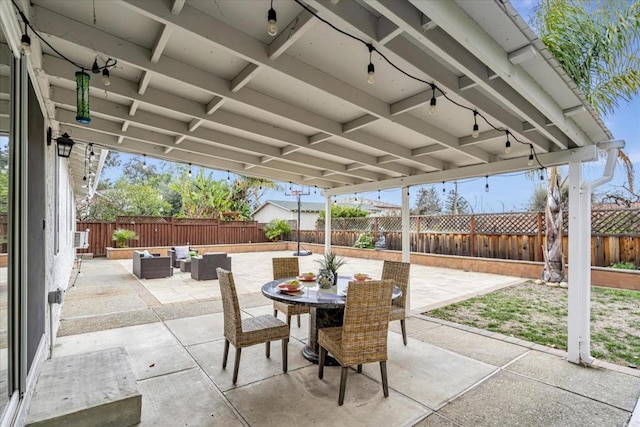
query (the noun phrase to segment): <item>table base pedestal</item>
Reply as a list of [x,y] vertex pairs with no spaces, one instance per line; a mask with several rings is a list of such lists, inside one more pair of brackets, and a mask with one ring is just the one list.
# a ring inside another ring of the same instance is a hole
[[[330,308],[326,309],[322,308],[311,307],[309,322],[309,344],[303,348],[302,353],[303,357],[316,365],[319,360],[319,346],[317,342],[318,329],[323,328],[342,326],[344,313],[344,308]],[[327,354],[325,361],[325,366],[340,366],[340,364],[332,357]]]

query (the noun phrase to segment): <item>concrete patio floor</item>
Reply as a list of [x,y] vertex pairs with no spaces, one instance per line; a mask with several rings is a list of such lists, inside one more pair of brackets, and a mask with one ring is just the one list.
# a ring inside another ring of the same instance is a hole
[[[344,406],[338,407],[339,368],[326,368],[323,381],[317,378],[317,367],[303,358],[300,352],[308,336],[307,316],[302,316],[302,327],[292,326],[289,350],[289,373],[282,374],[279,342],[272,343],[272,358],[264,358],[264,346],[244,348],[237,385],[231,384],[232,366],[222,370],[223,317],[217,280],[198,282],[176,269],[173,278],[138,280],[131,274],[131,260],[114,261],[96,259],[83,261],[75,286],[66,291],[60,327],[53,351],[53,358],[119,346],[126,350],[142,396],[142,426],[213,425],[281,426],[307,424],[334,426],[377,425],[410,426],[507,426],[640,426],[640,414],[632,415],[640,394],[640,374],[635,370],[604,363],[596,370],[568,364],[561,351],[419,315],[427,309],[523,281],[519,278],[411,265],[411,316],[407,321],[409,344],[403,347],[398,321],[390,325],[388,370],[390,398],[383,398],[378,364],[364,365],[363,373],[349,372]],[[290,252],[230,254],[244,317],[272,313],[271,302],[260,294],[260,286],[271,278],[271,257],[290,256]],[[339,273],[349,275],[362,270],[377,278],[382,271],[382,261],[351,258]],[[301,271],[316,270],[314,256],[300,258]]]

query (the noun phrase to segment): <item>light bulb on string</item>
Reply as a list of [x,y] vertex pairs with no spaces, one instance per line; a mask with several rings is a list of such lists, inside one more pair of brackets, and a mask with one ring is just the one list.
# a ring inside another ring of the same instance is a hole
[[230,173],[227,169],[227,179],[226,177],[227,183],[230,183]]
[[104,70],[103,68],[103,74],[102,81],[105,86],[109,86],[111,82],[110,81],[110,73],[107,67],[105,66]]
[[378,190],[378,199],[380,202],[381,199],[380,190]]
[[31,40],[29,34],[28,36],[27,28],[27,24],[25,20],[24,25],[24,33],[21,37],[21,41],[20,50],[21,51],[23,55],[29,56],[31,53]]
[[191,168],[192,164],[190,163],[188,164],[189,168],[188,173],[188,177],[191,178],[192,176],[192,170]]
[[475,109],[473,112],[474,116],[474,122],[472,136],[474,139],[479,137],[479,128],[477,122],[477,117],[478,113]]
[[429,86],[431,86],[432,92],[432,97],[430,101],[429,114],[435,114],[436,112],[436,102],[435,91],[436,87],[433,83]]
[[489,192],[489,186],[488,179],[488,175],[484,178],[486,178],[485,191],[485,192]]
[[375,83],[375,68],[372,62],[372,55],[373,47],[372,43],[367,45],[369,52],[369,59],[370,61],[367,68],[368,80],[367,80],[369,84],[371,84]]
[[91,149],[90,154],[90,159],[89,157],[90,162],[93,162],[95,159],[95,153],[93,149],[93,147],[91,144],[90,149]]
[[277,21],[276,12],[273,8],[273,0],[271,0],[271,6],[268,12],[268,20],[267,33],[271,36],[275,36],[278,32],[278,28]]
[[505,131],[506,135],[505,152],[507,154],[511,152],[511,143],[509,139],[509,131],[507,130]]
[[357,192],[356,194],[355,192],[355,202],[358,202]]
[[530,153],[528,159],[528,166],[532,166],[534,162],[534,155],[533,146],[530,146]]
[[544,181],[544,168],[541,167],[540,170],[540,180],[543,181]]
[[443,194],[446,193],[445,181],[443,181],[442,184],[443,184],[443,188],[442,190]]
[[318,186],[314,185],[314,195],[318,194],[317,193],[317,187]]
[[146,158],[146,154],[143,154],[143,164],[142,166],[145,171],[147,169]]

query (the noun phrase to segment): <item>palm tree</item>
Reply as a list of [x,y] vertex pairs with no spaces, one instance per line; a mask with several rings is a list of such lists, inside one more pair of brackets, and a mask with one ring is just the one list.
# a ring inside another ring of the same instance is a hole
[[[640,92],[640,0],[542,0],[535,11],[534,22],[542,41],[572,79],[598,114],[606,115],[614,112],[622,101],[629,101]],[[565,279],[564,260],[561,247],[562,223],[560,180],[557,168],[549,170],[549,181],[546,214],[546,244],[543,250],[545,262],[542,280],[561,281]],[[626,170],[629,187],[633,193],[633,166],[625,154],[618,156]]]

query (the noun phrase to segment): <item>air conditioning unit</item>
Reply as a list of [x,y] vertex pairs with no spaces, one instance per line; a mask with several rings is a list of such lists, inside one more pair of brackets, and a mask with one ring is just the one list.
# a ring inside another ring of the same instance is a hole
[[89,247],[89,230],[85,230],[87,231],[78,231],[74,232],[74,248],[76,248],[85,249]]

